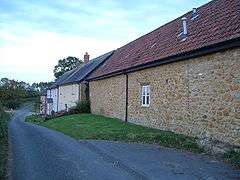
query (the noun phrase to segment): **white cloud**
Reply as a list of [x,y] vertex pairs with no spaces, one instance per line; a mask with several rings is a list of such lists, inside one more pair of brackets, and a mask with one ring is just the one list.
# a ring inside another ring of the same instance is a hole
[[[53,79],[53,69],[59,59],[69,56],[69,55],[78,57],[82,59],[85,52],[88,52],[92,58],[100,55],[109,51],[113,50],[113,47],[117,48],[121,44],[111,41],[104,41],[100,40],[74,36],[68,36],[60,34],[55,33],[43,32],[34,32],[29,36],[23,38],[9,34],[4,34],[5,40],[9,41],[8,45],[0,47],[0,76],[9,72],[9,75],[14,73],[16,77],[21,77],[21,72],[27,72],[34,77],[36,81],[47,81]],[[39,77],[39,74],[43,74],[45,78]],[[23,79],[27,81],[29,79]]]
[[170,0],[161,1],[157,0],[152,0],[151,3],[147,0],[142,0],[134,1],[124,0],[120,1],[116,0],[93,1],[85,0],[60,0],[56,1],[48,0],[35,1],[21,0],[0,0],[0,78],[4,77],[8,77],[29,82],[48,81],[54,79],[52,71],[58,60],[68,56],[75,56],[81,58],[86,51],[93,57],[97,56],[119,47],[150,31],[188,11],[192,8],[209,1],[210,0],[178,0],[174,1]]

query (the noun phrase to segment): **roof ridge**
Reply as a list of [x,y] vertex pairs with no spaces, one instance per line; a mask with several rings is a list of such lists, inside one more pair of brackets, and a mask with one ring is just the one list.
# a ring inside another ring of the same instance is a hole
[[94,58],[90,60],[87,64],[93,61],[99,60],[97,59],[101,57],[102,57],[107,54],[110,53],[114,52],[116,50],[111,50],[113,51],[110,51],[101,55]]
[[[166,58],[200,49],[206,47],[212,46],[222,42],[231,42],[228,40],[234,40],[240,36],[240,27],[237,25],[240,24],[240,18],[237,18],[240,6],[240,0],[213,0],[198,7],[197,10],[200,15],[195,19],[191,19],[192,16],[190,11],[157,28],[150,32],[141,36],[117,49],[108,61],[107,61],[90,76],[90,80],[93,77],[97,77],[114,72],[123,71],[132,67],[141,65],[147,63],[152,63],[155,61],[160,61]],[[189,29],[186,41],[179,40],[178,35],[182,30],[182,24],[180,20],[184,16],[188,16],[188,27]]]
[[[143,37],[148,35],[168,25],[169,24],[170,24],[176,21],[177,20],[182,19],[180,18],[186,16],[191,13],[192,9],[191,12],[189,9],[189,11],[180,16],[179,16],[176,18],[168,22],[153,30],[143,35],[142,35],[139,37],[133,40],[118,48],[117,49],[123,48],[124,47],[131,43],[140,39],[143,38]],[[218,0],[213,0],[209,1],[209,2],[198,7],[196,8],[199,9],[209,5],[210,4],[216,1],[220,1]]]
[[106,60],[113,54],[114,50],[113,50],[109,52],[99,56],[89,61],[88,63],[84,64],[80,67],[78,67],[78,69],[62,82],[58,85],[65,85],[75,83],[79,81],[79,82],[81,81],[99,66],[103,62]]
[[[75,75],[80,69],[86,65],[86,64],[83,63],[82,66],[76,67],[74,72],[63,81],[66,81]],[[61,84],[62,83],[58,84],[61,85]]]

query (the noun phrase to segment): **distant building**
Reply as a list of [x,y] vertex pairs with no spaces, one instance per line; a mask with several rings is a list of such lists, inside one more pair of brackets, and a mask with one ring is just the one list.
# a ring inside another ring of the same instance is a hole
[[67,110],[70,108],[74,107],[78,101],[83,101],[87,100],[89,96],[88,83],[88,82],[84,80],[96,69],[103,63],[112,55],[113,51],[108,53],[107,53],[91,60],[89,60],[89,55],[86,53],[84,56],[84,65],[83,65],[76,69],[74,73],[73,73],[67,78],[59,84],[59,93],[58,110],[60,111]]
[[89,55],[86,53],[84,56],[84,64],[79,67],[76,68],[63,74],[54,84],[47,89],[47,114],[49,115],[62,111],[68,111],[70,107],[71,108],[75,106],[78,101],[82,101],[87,100],[89,96],[88,83],[85,79],[97,68],[109,58],[113,53],[113,51],[110,52],[105,54],[91,60],[89,60]]
[[47,115],[50,115],[55,113],[59,111],[58,109],[59,97],[59,84],[70,76],[74,73],[76,69],[72,69],[74,70],[71,70],[65,73],[61,76],[48,88],[47,89]]

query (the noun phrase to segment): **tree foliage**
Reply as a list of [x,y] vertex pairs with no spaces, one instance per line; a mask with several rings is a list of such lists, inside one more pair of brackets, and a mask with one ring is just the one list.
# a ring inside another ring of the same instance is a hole
[[50,84],[48,83],[42,83],[44,82],[38,83],[34,83],[31,85],[23,81],[19,81],[13,80],[6,78],[2,78],[0,81],[0,105],[10,109],[15,109],[19,107],[20,105],[25,99],[39,96],[39,94]]
[[54,82],[41,82],[37,83],[34,83],[31,85],[32,89],[33,89],[40,92],[41,93],[45,90],[50,86],[52,86],[50,85]]
[[84,62],[75,57],[69,56],[69,57],[62,59],[59,60],[57,65],[55,66],[54,71],[54,75],[57,79],[66,72],[75,68],[79,66]]

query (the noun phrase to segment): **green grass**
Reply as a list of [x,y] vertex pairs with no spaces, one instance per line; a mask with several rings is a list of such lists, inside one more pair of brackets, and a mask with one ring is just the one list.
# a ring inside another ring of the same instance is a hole
[[0,179],[8,179],[6,178],[7,170],[8,152],[8,136],[7,123],[10,118],[10,114],[6,113],[2,111],[0,111]]
[[231,151],[230,151],[226,153],[225,154],[224,156],[226,160],[227,160],[233,164],[234,165],[240,168],[240,150],[233,150]]
[[0,137],[1,139],[5,139],[7,136],[7,122],[10,117],[10,114],[4,112],[0,112]]
[[45,120],[45,119],[40,116],[36,115],[31,115],[26,117],[26,121],[29,122],[37,124],[41,125],[40,124],[46,121]]
[[171,132],[158,130],[137,125],[123,122],[117,119],[110,118],[89,114],[77,114],[73,115],[59,117],[45,122],[43,118],[36,116],[31,116],[27,117],[26,121],[36,123],[43,126],[59,131],[76,139],[107,140],[119,141],[126,142],[134,142],[141,143],[158,144],[164,146],[187,150],[194,152],[201,152],[203,151],[198,145],[195,138]]

